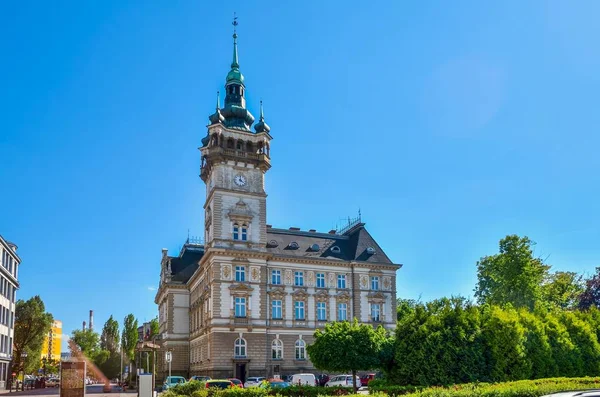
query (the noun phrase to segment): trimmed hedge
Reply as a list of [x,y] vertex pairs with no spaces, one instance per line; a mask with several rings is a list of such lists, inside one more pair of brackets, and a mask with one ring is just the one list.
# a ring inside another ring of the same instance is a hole
[[[553,378],[533,380],[527,380],[499,383],[472,383],[455,385],[447,387],[433,387],[425,388],[405,386],[387,386],[380,383],[375,383],[375,387],[369,387],[370,396],[379,397],[392,397],[396,396],[411,397],[538,397],[549,394],[565,391],[596,389],[600,389],[600,377],[585,377],[583,378]],[[203,383],[197,382],[188,386],[183,385],[176,386],[161,394],[161,397],[266,397],[270,396],[283,397],[312,397],[341,395],[351,397],[363,397],[363,395],[350,394],[353,390],[349,388],[341,388],[303,387],[299,386],[277,389],[247,388],[249,389],[233,388],[224,390],[199,388]]]
[[446,387],[430,387],[414,393],[404,395],[404,397],[537,397],[558,392],[593,389],[600,389],[600,377],[585,377],[583,378],[552,378],[533,380],[525,380],[501,383],[474,383],[457,385]]

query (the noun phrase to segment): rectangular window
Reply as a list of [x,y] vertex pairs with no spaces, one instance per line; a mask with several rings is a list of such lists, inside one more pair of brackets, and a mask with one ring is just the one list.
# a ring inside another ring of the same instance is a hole
[[282,301],[280,300],[273,300],[272,303],[272,319],[282,319]]
[[235,269],[235,281],[240,282],[244,282],[245,280],[245,267],[243,266],[236,266]]
[[272,270],[272,284],[275,285],[281,285],[281,271],[279,270]]
[[233,227],[233,239],[235,240],[239,240],[239,228],[238,224],[234,224]]
[[371,277],[371,289],[374,290],[379,290],[379,277],[375,276],[373,277]]
[[338,321],[347,321],[347,304],[345,303],[339,303],[338,306]]
[[236,297],[235,300],[235,317],[246,317],[246,298],[244,297]]
[[317,320],[320,321],[326,321],[326,303],[324,302],[318,302],[317,305]]
[[297,286],[303,286],[304,284],[303,279],[304,281],[304,275],[302,271],[296,271],[295,274],[295,280],[294,285]]
[[323,273],[317,273],[316,278],[316,287],[319,288],[325,288],[325,274]]
[[371,321],[375,322],[379,322],[381,319],[381,315],[380,317],[381,312],[381,308],[380,304],[371,304]]
[[346,275],[338,275],[337,278],[337,288],[344,289],[346,288]]
[[298,320],[304,320],[305,318],[305,306],[303,301],[296,301],[295,304],[295,319]]
[[242,241],[246,241],[247,239],[247,227],[246,225],[242,225],[241,232]]

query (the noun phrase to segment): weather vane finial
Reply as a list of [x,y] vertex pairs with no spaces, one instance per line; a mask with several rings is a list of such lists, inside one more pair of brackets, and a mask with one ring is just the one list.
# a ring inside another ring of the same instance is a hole
[[234,16],[232,24],[234,27],[234,38],[236,35],[236,29],[238,25],[239,24],[237,20],[239,18],[236,16],[236,12],[234,12]]

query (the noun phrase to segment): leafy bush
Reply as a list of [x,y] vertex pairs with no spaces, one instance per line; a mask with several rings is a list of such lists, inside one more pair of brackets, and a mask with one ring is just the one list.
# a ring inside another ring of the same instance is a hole
[[534,380],[524,380],[511,382],[491,384],[483,383],[474,383],[457,385],[446,387],[432,387],[424,389],[415,393],[405,395],[404,397],[538,397],[549,394],[565,391],[580,390],[600,388],[600,378],[553,378]]
[[214,392],[213,397],[265,397],[269,394],[269,389],[258,387],[247,388],[245,389],[237,387],[232,387],[232,388],[216,390]]
[[[171,392],[179,396],[185,396],[194,397],[193,394],[194,392],[199,391],[205,389],[205,383],[200,381],[192,380],[185,383],[181,383],[174,386],[168,389],[167,392]],[[160,395],[162,397],[165,395]],[[201,397],[200,395],[196,397]],[[171,396],[166,396],[169,397]]]
[[377,393],[382,393],[388,396],[393,397],[417,392],[426,388],[423,386],[403,386],[384,384],[379,384],[371,385],[375,381],[370,381],[368,387],[370,394]]
[[369,389],[371,390],[374,388],[380,388],[385,386],[389,386],[391,385],[387,380],[383,379],[372,379],[368,384]]
[[351,393],[353,389],[349,388],[323,387],[310,386],[292,386],[287,388],[269,389],[269,395],[273,396],[277,395],[283,397],[307,397],[330,396],[334,396],[347,395]]

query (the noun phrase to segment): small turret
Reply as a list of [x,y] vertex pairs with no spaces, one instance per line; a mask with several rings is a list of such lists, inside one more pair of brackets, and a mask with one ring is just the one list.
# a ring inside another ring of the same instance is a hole
[[260,113],[259,122],[254,126],[256,133],[265,132],[269,133],[270,129],[269,125],[265,123],[263,109],[263,103],[261,99],[260,104]]

